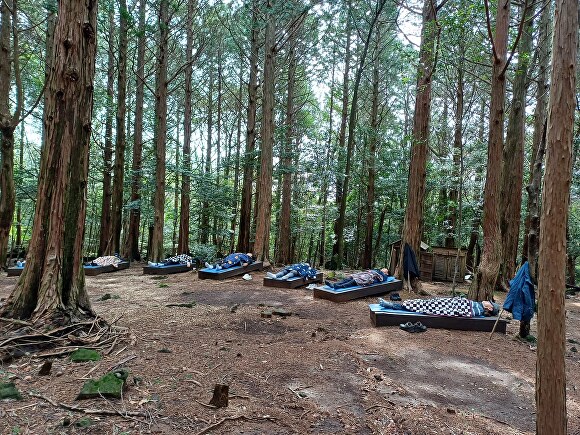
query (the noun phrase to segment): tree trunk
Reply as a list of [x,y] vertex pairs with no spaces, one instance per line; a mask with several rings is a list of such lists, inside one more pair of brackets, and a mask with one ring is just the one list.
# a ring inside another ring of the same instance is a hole
[[129,220],[129,227],[124,250],[124,257],[130,260],[140,260],[139,238],[141,201],[140,188],[142,164],[143,132],[144,71],[146,42],[145,33],[145,18],[146,0],[140,0],[139,7],[139,35],[137,45],[137,67],[134,128],[132,164],[131,197],[131,206]]
[[[438,25],[436,21],[436,9],[433,1],[425,0],[423,8],[423,20],[417,79],[417,91],[414,114],[408,189],[407,200],[402,236],[401,247],[408,243],[416,254],[418,263],[420,260],[420,245],[423,227],[423,209],[425,193],[425,184],[428,148],[431,99],[432,76],[436,66],[436,43],[438,36]],[[401,278],[403,273],[403,255],[400,255],[396,269],[393,273]]]
[[454,117],[455,119],[452,158],[453,158],[452,181],[451,187],[449,191],[449,198],[448,227],[445,242],[446,248],[454,248],[457,244],[461,245],[461,235],[458,231],[458,219],[459,185],[462,181],[460,177],[461,167],[461,156],[463,144],[462,138],[463,130],[464,106],[464,78],[465,56],[465,32],[461,28],[458,44],[459,56],[457,68],[456,100]]
[[368,155],[367,159],[368,177],[367,184],[366,213],[365,238],[364,249],[361,264],[362,268],[369,269],[372,267],[373,259],[373,240],[374,218],[375,186],[376,167],[375,166],[377,146],[379,134],[379,118],[378,114],[379,96],[379,58],[380,52],[379,48],[380,34],[380,28],[377,28],[375,43],[372,85],[372,94],[371,113],[370,120],[371,126]]
[[232,214],[230,230],[231,236],[229,249],[230,253],[234,251],[236,226],[238,211],[238,198],[239,184],[240,162],[241,140],[241,133],[243,86],[244,81],[243,80],[242,68],[243,64],[243,58],[240,54],[240,62],[239,83],[237,113],[236,145],[234,177],[234,183],[232,199]]
[[98,256],[112,254],[112,212],[111,208],[112,200],[112,175],[111,177],[112,165],[113,147],[112,140],[114,87],[114,71],[115,67],[114,50],[114,31],[115,25],[114,8],[113,4],[110,4],[108,14],[109,23],[108,34],[108,56],[106,100],[107,102],[105,120],[105,132],[103,162],[103,179],[102,198],[99,248],[97,252]]
[[374,13],[359,61],[359,65],[356,73],[348,124],[348,136],[346,154],[345,173],[341,191],[341,200],[339,206],[339,214],[335,225],[336,233],[335,231],[337,248],[334,260],[337,269],[341,269],[344,257],[344,232],[346,212],[346,205],[349,187],[349,179],[351,175],[352,156],[354,152],[356,120],[358,107],[358,94],[361,80],[364,69],[366,57],[375,25],[387,0],[378,0]]
[[499,278],[507,289],[507,282],[515,275],[521,211],[523,178],[526,92],[528,76],[528,70],[532,41],[532,19],[528,18],[531,14],[527,10],[526,3],[521,4],[520,20],[527,20],[524,26],[518,48],[518,64],[515,74],[511,111],[509,115],[505,147],[503,151],[503,164],[501,180],[500,209],[500,223],[503,259],[501,263]]
[[192,64],[193,54],[193,23],[194,15],[197,5],[197,0],[188,0],[187,18],[186,55],[185,82],[184,128],[183,159],[181,187],[181,200],[178,243],[177,249],[178,253],[189,253],[189,232],[190,210],[190,182],[191,160],[191,132],[192,110],[192,76],[193,68]]
[[[343,159],[346,145],[346,135],[348,119],[349,99],[349,84],[350,64],[352,55],[351,52],[351,35],[352,31],[351,8],[351,1],[347,0],[346,37],[345,55],[342,90],[342,98],[341,121],[339,129],[337,157],[336,183],[335,190],[336,190],[335,201],[338,209],[342,201],[342,190],[344,179]],[[339,250],[340,244],[338,240],[338,234],[343,233],[344,229],[339,229],[340,220],[336,218],[333,224],[334,238],[331,260],[329,265],[331,269],[338,269],[337,259],[339,254]]]
[[[213,92],[214,80],[212,64],[210,60],[209,67],[209,83],[207,109],[207,139],[205,163],[204,176],[204,181],[207,188],[210,182],[211,165],[212,143],[213,115]],[[203,244],[207,244],[209,240],[210,213],[209,206],[209,192],[207,190],[201,194],[203,198],[202,204],[201,219],[201,226],[200,231],[201,237],[200,242]]]
[[556,3],[554,29],[550,95],[548,113],[546,159],[540,228],[539,274],[538,281],[538,339],[536,379],[536,406],[537,412],[536,433],[540,435],[562,435],[567,434],[565,348],[565,303],[564,298],[566,251],[566,225],[569,211],[574,111],[576,106],[575,93],[578,30],[578,0],[558,0]]
[[246,146],[244,158],[244,162],[242,192],[239,228],[237,247],[237,251],[242,252],[250,252],[250,239],[252,215],[252,202],[253,172],[255,159],[254,155],[256,135],[256,108],[258,84],[257,85],[258,65],[259,33],[257,19],[258,14],[257,7],[257,0],[252,0],[252,16],[250,57],[249,61],[250,72],[248,84],[248,99],[247,114],[246,137]]
[[487,161],[487,173],[484,192],[484,208],[483,223],[484,241],[482,257],[474,282],[469,292],[469,298],[478,301],[491,299],[496,286],[502,254],[499,208],[499,200],[501,177],[501,167],[498,163],[502,159],[505,97],[506,89],[507,45],[510,9],[510,0],[499,0],[497,11],[495,35],[492,43],[493,47],[493,65]]
[[261,130],[260,175],[258,187],[259,205],[257,212],[256,229],[256,235],[254,247],[254,252],[258,260],[269,260],[271,216],[272,206],[272,187],[274,119],[275,65],[275,56],[276,32],[273,12],[274,0],[266,0],[266,22],[264,46],[265,54],[263,84],[263,110]]
[[124,170],[126,141],[126,99],[127,77],[127,60],[128,28],[127,17],[129,13],[127,6],[126,0],[119,0],[119,14],[120,18],[119,33],[118,62],[117,101],[116,126],[116,140],[113,184],[112,195],[112,219],[111,223],[112,247],[112,252],[116,253],[120,253],[121,249],[121,236],[123,205]]
[[82,247],[85,221],[88,162],[93,96],[93,82],[95,67],[97,2],[84,2],[60,0],[59,5],[58,20],[55,31],[54,55],[47,89],[47,107],[46,140],[43,146],[33,230],[25,268],[16,287],[6,302],[2,315],[7,317],[25,319],[32,318],[33,322],[68,323],[93,314],[85,285],[82,263]]
[[155,167],[156,179],[156,186],[153,204],[154,214],[153,231],[151,237],[151,261],[158,262],[164,257],[164,218],[166,158],[167,112],[167,97],[168,85],[167,81],[169,24],[169,0],[160,0],[159,19],[159,37],[157,55],[155,102],[155,147],[156,163]]
[[[22,104],[22,89],[20,80],[18,39],[17,6],[17,0],[10,2],[1,2],[0,7],[0,52],[2,60],[0,64],[0,157],[1,161],[0,172],[0,267],[6,267],[8,243],[15,207],[14,164],[14,133],[19,121]],[[14,79],[16,83],[17,101],[17,106],[13,115],[10,111],[10,99],[12,76],[12,65],[14,65]],[[10,35],[12,31],[14,37],[12,50]]]
[[[479,263],[479,256],[476,255],[478,251],[479,227],[480,229],[482,208],[478,205],[474,210],[474,214],[471,225],[470,239],[467,250],[466,257],[466,267],[474,273]],[[480,110],[478,134],[478,139],[480,143],[484,143],[484,131],[485,115],[486,101],[482,98],[480,106]],[[475,184],[477,188],[474,193],[473,199],[477,204],[481,203],[481,195],[479,189],[482,179],[482,168],[481,165],[476,168],[475,179]]]
[[[539,32],[537,45],[538,59],[537,85],[536,96],[536,104],[534,114],[534,127],[530,165],[530,174],[529,183],[526,188],[528,196],[528,209],[525,221],[525,229],[522,250],[522,262],[528,260],[534,283],[537,283],[536,268],[538,252],[539,222],[539,196],[542,172],[543,158],[545,150],[545,132],[547,112],[547,104],[549,88],[548,83],[548,71],[550,59],[550,44],[551,2],[540,4]],[[530,244],[535,237],[535,244],[533,248]]]
[[287,102],[285,118],[285,134],[284,147],[281,158],[280,168],[282,172],[282,193],[279,230],[279,250],[276,262],[284,265],[291,263],[291,251],[290,247],[291,235],[291,211],[292,189],[292,161],[295,115],[294,103],[295,77],[297,64],[296,53],[296,28],[290,28],[291,36],[288,56],[289,62],[288,67]]

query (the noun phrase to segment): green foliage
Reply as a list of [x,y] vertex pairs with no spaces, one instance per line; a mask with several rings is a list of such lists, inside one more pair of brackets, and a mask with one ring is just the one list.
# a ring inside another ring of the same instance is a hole
[[85,349],[81,348],[73,352],[70,356],[70,360],[73,362],[99,361],[103,358],[97,351],[90,349]]

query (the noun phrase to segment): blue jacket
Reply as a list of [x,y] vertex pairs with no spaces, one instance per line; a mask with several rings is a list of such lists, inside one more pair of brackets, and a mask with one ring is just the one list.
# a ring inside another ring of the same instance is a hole
[[317,274],[317,270],[311,267],[310,266],[309,264],[305,263],[298,263],[287,267],[285,268],[289,271],[294,271],[298,272],[301,277],[314,278],[315,278]]

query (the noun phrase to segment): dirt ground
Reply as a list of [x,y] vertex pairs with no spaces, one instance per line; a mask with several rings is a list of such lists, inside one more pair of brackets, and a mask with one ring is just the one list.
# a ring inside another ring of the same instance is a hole
[[[223,282],[198,279],[195,272],[158,277],[142,275],[142,265],[134,264],[131,269],[87,278],[88,289],[95,312],[110,321],[121,316],[116,324],[129,328],[128,341],[118,343],[100,362],[72,363],[65,357],[55,359],[50,377],[37,376],[41,360],[31,355],[0,367],[0,378],[12,379],[25,397],[21,402],[0,402],[0,434],[86,433],[111,434],[160,433],[167,434],[296,434],[319,433],[374,434],[523,434],[535,432],[534,382],[536,353],[534,347],[516,340],[517,321],[508,325],[508,335],[483,333],[429,329],[426,333],[412,334],[394,327],[374,328],[370,322],[368,304],[377,302],[375,297],[340,304],[314,298],[310,289],[277,289],[262,286],[263,273],[253,273],[251,282],[236,277]],[[567,389],[569,433],[580,433],[579,356],[575,349],[580,345],[580,300],[573,296],[567,302]],[[98,377],[117,363],[126,359],[130,375],[122,400],[100,399],[75,401],[85,376]],[[28,394],[37,393],[59,403],[101,410],[142,411],[146,416],[108,416],[73,412]],[[216,409],[208,406],[215,384],[229,384],[229,407]],[[0,299],[8,296],[18,278],[0,277]],[[263,318],[260,313],[269,306],[291,311],[291,316]],[[450,290],[448,283],[425,283],[424,288],[432,294],[447,294]],[[193,308],[165,306],[169,304],[195,301]],[[108,292],[114,297],[104,301],[99,299]]]

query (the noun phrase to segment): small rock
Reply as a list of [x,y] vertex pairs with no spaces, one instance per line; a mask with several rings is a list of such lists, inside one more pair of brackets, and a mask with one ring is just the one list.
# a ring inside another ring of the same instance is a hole
[[374,377],[377,381],[382,381],[383,379],[383,377],[379,374],[375,374]]
[[235,313],[237,310],[239,306],[239,304],[234,304],[234,305],[230,307],[230,311],[231,313]]
[[165,353],[167,354],[172,352],[171,350],[166,348],[161,348],[163,349],[158,350],[158,353]]
[[451,408],[448,408],[446,409],[447,413],[452,414],[456,414],[456,411],[455,410]]
[[292,315],[293,314],[289,311],[281,308],[277,308],[272,310],[272,314],[285,317],[288,316]]
[[574,346],[572,346],[570,350],[575,353],[578,352],[577,348]]
[[60,377],[63,376],[64,372],[62,371],[58,371],[55,375],[56,377]]
[[272,316],[272,311],[266,310],[265,310],[261,312],[261,317],[264,318],[271,318]]

